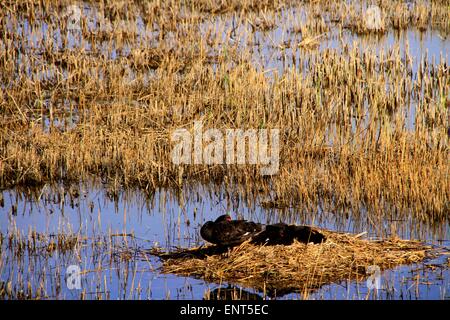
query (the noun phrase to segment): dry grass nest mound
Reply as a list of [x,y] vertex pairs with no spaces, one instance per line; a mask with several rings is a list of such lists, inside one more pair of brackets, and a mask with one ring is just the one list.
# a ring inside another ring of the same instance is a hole
[[175,252],[166,253],[155,250],[151,253],[163,259],[162,272],[199,278],[212,282],[220,283],[226,282],[252,288],[270,295],[279,295],[291,292],[301,292],[318,288],[323,285],[348,279],[361,280],[369,276],[366,271],[368,266],[377,265],[381,270],[391,268],[399,265],[419,262],[431,255],[431,247],[420,242],[395,238],[373,241],[361,239],[362,234],[358,235],[339,233],[321,230],[327,237],[327,241],[321,244],[305,244],[297,242],[291,245],[261,246],[256,246],[246,242],[230,251],[218,250],[213,246],[190,249],[180,249]]

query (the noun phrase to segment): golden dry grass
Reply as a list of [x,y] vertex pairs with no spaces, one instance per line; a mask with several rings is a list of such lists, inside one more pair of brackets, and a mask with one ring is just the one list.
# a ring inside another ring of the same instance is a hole
[[[325,210],[334,211],[349,207],[356,212],[363,209],[382,217],[393,212],[413,214],[416,219],[439,222],[449,216],[448,151],[448,122],[449,68],[443,59],[431,64],[400,50],[399,44],[387,49],[361,51],[350,43],[343,44],[341,49],[310,50],[329,38],[330,30],[356,29],[347,22],[360,23],[361,2],[346,4],[341,1],[316,1],[297,4],[308,12],[308,21],[300,23],[291,12],[280,22],[280,12],[293,4],[289,1],[205,1],[196,2],[175,1],[91,3],[105,12],[104,18],[114,26],[110,32],[94,32],[87,27],[87,20],[81,22],[83,41],[92,45],[89,49],[68,46],[67,18],[48,12],[62,12],[69,2],[35,1],[2,1],[0,47],[0,189],[22,185],[40,185],[62,181],[73,182],[101,179],[115,190],[130,187],[139,187],[150,192],[162,186],[176,188],[197,182],[242,186],[245,194],[257,194],[263,202],[273,193],[287,205],[311,210],[321,205]],[[271,178],[260,177],[256,166],[215,165],[177,166],[171,162],[171,133],[178,128],[192,129],[195,120],[203,120],[204,129],[279,128],[281,133],[280,172]],[[289,26],[283,32],[300,32],[302,37],[289,43],[276,45],[270,53],[293,62],[278,73],[258,68],[260,61],[253,61],[255,29],[283,28]],[[381,1],[379,5],[385,14],[404,13],[415,17],[402,19],[413,25],[430,23],[434,28],[448,30],[448,1],[433,1],[431,6],[418,5],[409,13],[399,2]],[[28,18],[36,41],[34,45],[19,30],[23,18]],[[237,34],[234,26],[229,24],[232,15],[250,35]],[[414,128],[408,128],[406,114],[411,105],[415,110]],[[145,28],[153,36],[144,36],[136,23],[138,13],[142,17]],[[330,14],[334,24],[326,23],[323,14]],[[54,39],[58,38],[58,27],[61,35],[60,45],[56,47]],[[46,31],[40,27],[44,20],[50,26]],[[129,23],[129,28],[120,27],[120,21]]]
[[[450,28],[449,0],[415,1],[411,7],[403,1],[377,0],[385,26],[376,34],[366,28],[362,18],[366,5],[364,1],[216,0],[186,1],[83,1],[101,17],[96,28],[90,27],[89,17],[81,16],[79,35],[69,31],[67,9],[73,0],[7,0],[0,3],[0,190],[63,183],[74,198],[78,182],[103,182],[114,200],[122,189],[140,188],[152,194],[161,186],[175,191],[177,196],[198,183],[211,186],[209,193],[224,187],[230,198],[236,193],[252,207],[259,203],[265,208],[295,208],[295,213],[330,212],[340,219],[350,214],[356,222],[361,216],[382,237],[382,221],[425,222],[432,227],[446,225],[450,214],[449,153],[450,71],[445,57],[411,56],[408,40],[402,46],[396,37],[406,30],[435,33],[446,42]],[[424,259],[427,248],[416,242],[392,239],[381,242],[369,242],[350,235],[330,234],[328,242],[319,246],[297,244],[286,247],[256,247],[246,244],[227,255],[198,259],[166,260],[163,271],[194,276],[217,282],[230,281],[270,293],[294,290],[304,292],[324,284],[364,275],[365,268],[372,264],[387,268]],[[272,177],[261,177],[257,166],[218,165],[173,165],[170,135],[179,128],[193,129],[193,123],[201,120],[205,129],[280,129],[280,171]],[[81,240],[64,236],[38,239],[31,234],[25,242],[15,242],[14,238],[0,236],[0,246],[8,240],[19,257],[25,250],[34,250],[36,239],[46,241],[37,252],[50,255],[57,250],[71,250]],[[388,32],[393,32],[394,44],[386,49],[379,42]],[[283,42],[269,33],[276,29]],[[362,43],[350,43],[355,35]],[[17,212],[17,205],[12,205],[11,214]],[[334,46],[323,48],[323,44],[332,42]],[[267,58],[275,63],[266,65]],[[305,20],[299,14],[304,9]]]

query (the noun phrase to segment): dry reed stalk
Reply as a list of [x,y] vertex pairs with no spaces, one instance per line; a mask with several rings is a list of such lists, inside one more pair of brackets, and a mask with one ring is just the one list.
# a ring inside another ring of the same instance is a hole
[[[406,214],[412,213],[416,219],[439,222],[448,217],[450,189],[448,183],[448,109],[446,105],[450,80],[445,58],[430,64],[426,56],[422,61],[413,60],[408,51],[402,54],[399,45],[376,53],[370,50],[361,52],[357,45],[345,44],[340,48],[300,53],[292,48],[294,65],[275,76],[269,76],[268,70],[261,70],[253,59],[257,37],[246,22],[248,16],[261,17],[263,25],[280,27],[280,11],[288,9],[289,1],[212,1],[190,2],[169,1],[148,3],[119,1],[97,7],[114,28],[110,31],[89,32],[88,21],[82,21],[82,33],[91,47],[69,46],[71,40],[66,19],[48,15],[51,11],[62,12],[69,1],[57,5],[51,1],[5,1],[0,16],[0,84],[0,188],[100,178],[108,184],[113,195],[121,188],[136,187],[152,190],[162,186],[178,189],[188,182],[240,184],[247,194],[256,193],[263,202],[272,194],[283,200],[283,206],[302,206],[308,210],[321,204],[330,212],[350,205],[356,211],[365,209],[377,216],[389,215],[385,208]],[[281,132],[280,172],[269,179],[259,176],[255,166],[175,166],[171,160],[170,133],[179,128],[192,129],[194,120],[202,120],[205,128],[279,128]],[[308,20],[300,25],[303,42],[338,27],[341,31],[350,19],[358,24],[356,17],[363,8],[361,3],[317,1],[299,7],[307,11]],[[446,1],[433,1],[430,14],[421,2],[415,7],[411,24],[448,27]],[[382,11],[406,15],[404,6],[397,1],[380,1]],[[275,47],[266,49],[288,61],[290,46],[273,39]],[[408,128],[406,116],[411,105],[415,107],[413,126]],[[30,32],[20,32],[23,18],[30,19]],[[333,28],[321,13],[334,12]],[[144,20],[142,30],[137,25],[138,12]],[[44,21],[52,26],[45,30],[39,26]],[[129,31],[120,26],[120,20],[129,25]],[[298,22],[293,12],[286,19]],[[281,26],[282,34],[294,28]],[[59,45],[52,40],[61,37]]]

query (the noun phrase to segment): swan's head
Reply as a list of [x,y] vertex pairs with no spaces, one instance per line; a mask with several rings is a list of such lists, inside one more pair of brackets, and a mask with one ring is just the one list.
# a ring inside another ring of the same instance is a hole
[[226,215],[222,215],[218,217],[215,221],[216,222],[222,222],[226,221],[229,222],[232,220],[230,215],[228,214],[224,214]]

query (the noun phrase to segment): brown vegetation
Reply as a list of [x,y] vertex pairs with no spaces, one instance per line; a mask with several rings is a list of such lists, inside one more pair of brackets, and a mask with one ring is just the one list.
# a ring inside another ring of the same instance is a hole
[[[158,252],[152,252],[163,258],[162,272],[201,278],[209,282],[222,283],[230,283],[253,288],[268,296],[280,296],[292,292],[299,292],[307,296],[309,291],[325,284],[334,283],[350,279],[363,280],[369,276],[370,266],[378,266],[381,270],[394,267],[398,265],[418,262],[426,258],[429,248],[418,242],[401,240],[394,238],[382,241],[371,241],[360,239],[360,235],[341,234],[323,231],[327,236],[327,241],[319,245],[311,244],[304,244],[297,242],[289,246],[280,245],[274,246],[255,246],[246,242],[229,252],[214,255],[208,248],[198,248],[183,250],[169,254]],[[205,256],[204,251],[210,254]]]
[[[80,21],[82,45],[75,40],[76,34],[67,29],[67,16],[49,13],[63,13],[66,3],[56,4],[52,1],[7,1],[2,3],[0,46],[0,188],[7,188],[19,185],[36,185],[63,180],[67,182],[100,178],[115,189],[136,186],[151,191],[160,186],[178,188],[186,183],[207,182],[241,185],[248,193],[256,193],[265,201],[271,192],[288,205],[311,209],[321,205],[331,211],[346,207],[356,211],[364,208],[381,216],[387,211],[410,213],[423,220],[442,221],[449,213],[448,154],[448,120],[449,68],[444,59],[431,64],[401,52],[398,45],[377,53],[344,43],[339,49],[312,50],[329,37],[330,29],[340,32],[349,26],[347,20],[362,10],[359,3],[348,8],[341,2],[318,1],[302,4],[310,20],[299,25],[295,14],[289,13],[283,26],[278,16],[292,4],[287,1],[203,1],[183,4],[178,1],[91,3],[103,15],[96,30],[84,15]],[[260,176],[256,166],[175,166],[171,160],[170,133],[179,128],[192,129],[195,120],[202,120],[205,128],[279,128],[281,132],[280,172],[269,178]],[[433,1],[429,7],[419,3],[408,14],[398,2],[380,1],[382,12],[393,14],[394,28],[417,23],[419,27],[428,23],[448,33],[448,2]],[[301,37],[264,49],[284,61],[281,73],[262,69],[253,56],[258,47],[255,34],[277,26],[285,32],[301,33]],[[29,29],[19,30],[25,18],[29,20]],[[408,120],[410,107],[415,110],[414,121]],[[229,22],[233,16],[239,23],[239,30]],[[395,16],[398,11],[412,17]],[[43,22],[49,23],[47,30],[41,27]],[[142,18],[144,24],[139,27],[138,16]]]

